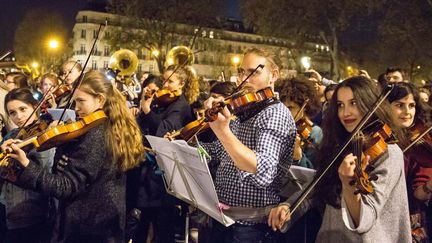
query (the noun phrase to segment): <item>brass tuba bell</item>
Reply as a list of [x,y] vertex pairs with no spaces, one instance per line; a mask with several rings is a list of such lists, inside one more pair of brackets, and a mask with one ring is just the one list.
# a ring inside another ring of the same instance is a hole
[[166,67],[173,65],[180,65],[184,66],[188,65],[192,65],[194,61],[194,55],[193,53],[188,47],[184,46],[177,46],[173,48],[167,53],[165,64],[165,68]]
[[127,49],[122,49],[115,52],[114,53],[111,57],[109,61],[109,68],[113,70],[113,71],[117,73],[117,79],[123,82],[127,85],[128,85],[133,82],[134,84],[136,81],[134,75],[138,65],[138,58],[135,53]]

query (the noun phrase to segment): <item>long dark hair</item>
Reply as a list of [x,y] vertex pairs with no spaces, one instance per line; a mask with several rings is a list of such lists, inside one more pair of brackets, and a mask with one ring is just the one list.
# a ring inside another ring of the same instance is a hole
[[6,94],[4,102],[4,108],[8,115],[9,113],[9,112],[7,108],[7,104],[11,101],[16,100],[18,100],[33,107],[34,109],[38,104],[38,102],[34,97],[32,93],[29,89],[25,88],[18,88],[10,91]]
[[[413,125],[419,122],[426,124],[430,123],[431,108],[426,104],[420,101],[419,91],[413,84],[405,82],[399,82],[401,83],[396,83],[394,88],[390,94],[387,98],[390,103],[404,98],[410,94],[412,94],[414,98],[415,104],[415,108],[416,110],[414,118]],[[404,136],[399,137],[399,144],[403,147],[407,146],[410,142],[409,140],[410,136],[408,134],[408,129],[402,129]]]
[[[338,116],[338,106],[337,101],[340,88],[346,87],[351,89],[358,108],[362,114],[366,114],[376,101],[380,94],[380,89],[369,79],[363,76],[356,76],[345,80],[337,86],[335,90],[326,112],[326,119],[324,119],[322,124],[323,138],[319,152],[317,163],[318,167],[317,175],[320,175],[324,169],[336,153],[342,144],[350,134],[343,126]],[[340,156],[337,161],[327,173],[319,184],[315,194],[317,198],[334,207],[340,208],[340,203],[341,183],[338,174],[338,169],[339,165],[343,159],[343,156]],[[384,101],[369,120],[369,122],[379,119],[389,125],[396,134],[400,132],[394,130],[391,118],[390,109],[390,105],[388,101]]]

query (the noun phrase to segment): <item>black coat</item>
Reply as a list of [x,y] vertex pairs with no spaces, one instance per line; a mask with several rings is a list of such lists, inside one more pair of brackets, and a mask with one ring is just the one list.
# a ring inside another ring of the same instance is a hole
[[58,213],[55,233],[53,237],[53,242],[80,242],[91,240],[95,242],[123,242],[125,214],[125,190],[126,178],[124,173],[120,172],[107,155],[107,148],[105,142],[105,128],[103,124],[93,128],[86,134],[73,141],[58,147],[56,153],[54,161],[54,174],[31,162],[23,171],[17,182],[18,184],[44,193],[59,199]]
[[[128,184],[127,188],[128,192],[128,208],[139,207],[151,207],[172,204],[173,198],[166,193],[164,185],[155,160],[148,160],[138,168],[129,172],[128,173]],[[165,108],[152,109],[152,111],[145,115],[144,114],[140,114],[137,119],[143,134],[162,137],[168,132],[180,129],[195,119],[190,106],[186,100],[185,96],[183,95],[174,102]]]

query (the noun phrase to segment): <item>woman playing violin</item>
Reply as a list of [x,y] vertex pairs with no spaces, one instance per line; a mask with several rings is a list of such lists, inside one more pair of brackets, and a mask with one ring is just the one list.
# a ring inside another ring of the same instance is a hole
[[59,80],[56,74],[52,73],[46,73],[41,77],[40,86],[40,90],[44,96],[48,94],[47,101],[46,99],[47,104],[42,106],[48,107],[47,106],[51,108],[56,108],[57,106],[56,101],[55,103],[55,98],[57,98],[53,96],[54,87],[55,89],[59,84]]
[[[387,144],[387,151],[375,161],[369,161],[369,157],[364,158],[364,163],[373,165],[374,169],[368,173],[372,176],[377,176],[377,181],[371,181],[374,190],[368,194],[354,193],[358,190],[351,182],[355,177],[355,170],[358,158],[349,151],[325,174],[323,179],[316,189],[312,202],[319,202],[324,203],[325,207],[322,224],[317,237],[317,242],[402,242],[406,243],[411,241],[405,178],[403,168],[402,150],[395,144]],[[339,84],[335,91],[326,114],[326,119],[323,124],[323,140],[319,153],[319,167],[317,175],[321,173],[324,165],[336,153],[340,146],[360,122],[363,116],[373,105],[379,96],[379,91],[370,79],[360,76],[347,79]],[[290,218],[288,205],[283,205],[273,209],[269,217],[269,223],[275,231],[280,225],[280,220],[285,220]],[[385,101],[374,114],[369,122],[378,119],[392,126],[389,104]]]
[[[430,200],[432,196],[432,181],[429,176],[432,175],[432,152],[431,147],[432,141],[428,141],[420,140],[405,152],[405,171],[406,175],[412,232],[413,238],[418,242],[427,242],[430,235],[427,231],[431,229],[430,220],[426,218],[427,206],[426,202]],[[399,145],[403,148],[407,147],[415,138],[415,134],[419,135],[424,129],[422,124],[427,124],[428,116],[431,114],[425,111],[429,108],[420,102],[417,88],[410,83],[397,83],[394,89],[387,98],[391,104],[392,118],[395,125],[404,130],[405,134],[399,141]],[[430,138],[430,136],[424,136],[424,139]]]
[[54,162],[53,173],[37,164],[34,160],[16,145],[14,140],[8,140],[2,146],[3,151],[9,147],[13,150],[11,157],[19,161],[23,169],[21,174],[17,179],[16,184],[24,188],[28,188],[59,199],[57,218],[54,233],[52,237],[52,242],[123,242],[125,219],[125,171],[136,166],[142,159],[144,152],[140,131],[133,115],[128,111],[124,97],[113,86],[107,79],[104,74],[98,71],[91,71],[85,74],[82,84],[77,90],[74,96],[76,105],[75,110],[79,117],[88,116],[101,109],[108,117],[99,125],[92,128],[85,134],[64,144],[57,147]]
[[[169,66],[163,74],[164,82],[161,90],[155,92],[165,91],[177,94],[179,96],[166,106],[155,104],[158,103],[157,93],[148,97],[144,97],[141,101],[141,113],[138,118],[138,122],[142,125],[152,127],[150,134],[162,137],[168,132],[179,129],[194,119],[189,104],[193,103],[197,98],[199,94],[198,85],[198,80],[193,70],[189,67],[183,67]],[[147,93],[149,88],[143,88],[143,94]]]
[[[10,180],[18,175],[18,169],[15,164],[8,167],[0,167],[2,177],[0,180],[4,180],[0,193],[6,207],[6,219],[8,230],[6,234],[5,242],[29,242],[30,239],[33,242],[49,242],[49,238],[52,230],[52,223],[50,217],[50,211],[53,209],[50,204],[48,195],[19,187],[7,181],[8,177]],[[5,96],[5,109],[13,122],[19,127],[24,126],[24,131],[28,126],[24,124],[27,120],[27,125],[34,124],[38,118],[38,112],[34,112],[38,102],[35,100],[31,91],[23,88],[19,88],[11,91]],[[27,153],[38,166],[47,170],[51,169],[53,163],[54,149],[46,150],[48,151],[38,152],[34,149]],[[6,137],[16,137],[19,128],[11,130]],[[18,163],[15,160],[11,163]]]
[[[316,90],[310,82],[306,80],[298,78],[279,80],[276,88],[279,93],[281,101],[286,105],[295,119],[297,127],[297,133],[294,151],[294,161],[297,161],[298,165],[309,168],[314,168],[314,160],[315,154],[322,139],[322,133],[321,128],[312,122],[310,119],[320,112],[320,101]],[[304,105],[304,109],[300,108]]]
[[[194,118],[190,104],[196,100],[199,94],[198,86],[198,79],[192,67],[186,66],[168,66],[163,75],[163,83],[162,88],[155,92],[149,92],[149,86],[143,89],[144,96],[141,101],[141,111],[137,118],[139,124],[144,135],[151,135],[161,137],[168,133],[181,128],[193,120]],[[142,166],[134,178],[130,177],[127,179],[133,187],[128,188],[136,198],[131,200],[137,202],[130,207],[136,207],[140,209],[144,215],[148,216],[140,222],[139,228],[133,238],[133,242],[145,242],[147,235],[149,223],[153,222],[155,237],[162,242],[174,242],[174,224],[177,213],[174,204],[178,204],[174,197],[167,194],[163,183],[161,175],[154,159],[148,159]],[[175,94],[170,98],[170,93]]]

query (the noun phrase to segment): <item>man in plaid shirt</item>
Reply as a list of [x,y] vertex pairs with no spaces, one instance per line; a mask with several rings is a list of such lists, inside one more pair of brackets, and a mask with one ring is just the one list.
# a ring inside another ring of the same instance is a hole
[[[223,111],[219,113],[216,121],[209,123],[217,138],[215,142],[202,144],[211,156],[215,156],[220,162],[216,175],[215,186],[221,203],[232,209],[225,212],[230,216],[236,218],[236,224],[226,228],[220,224],[215,223],[212,236],[215,242],[274,242],[276,237],[262,219],[251,217],[255,215],[261,214],[273,205],[279,203],[280,199],[277,194],[281,186],[281,180],[293,161],[293,153],[296,131],[295,123],[288,109],[276,99],[270,99],[260,102],[252,111],[237,114],[236,120],[230,122],[232,116],[229,110],[225,107]],[[244,85],[244,89],[257,91],[268,87],[272,88],[279,75],[279,69],[275,62],[274,54],[262,49],[254,48],[246,51],[239,69],[239,81],[243,81],[246,77],[250,76]],[[205,103],[206,108],[211,108],[212,104],[220,100],[209,98]],[[264,66],[260,68],[256,68],[260,65]],[[230,215],[229,211],[234,213]]]

